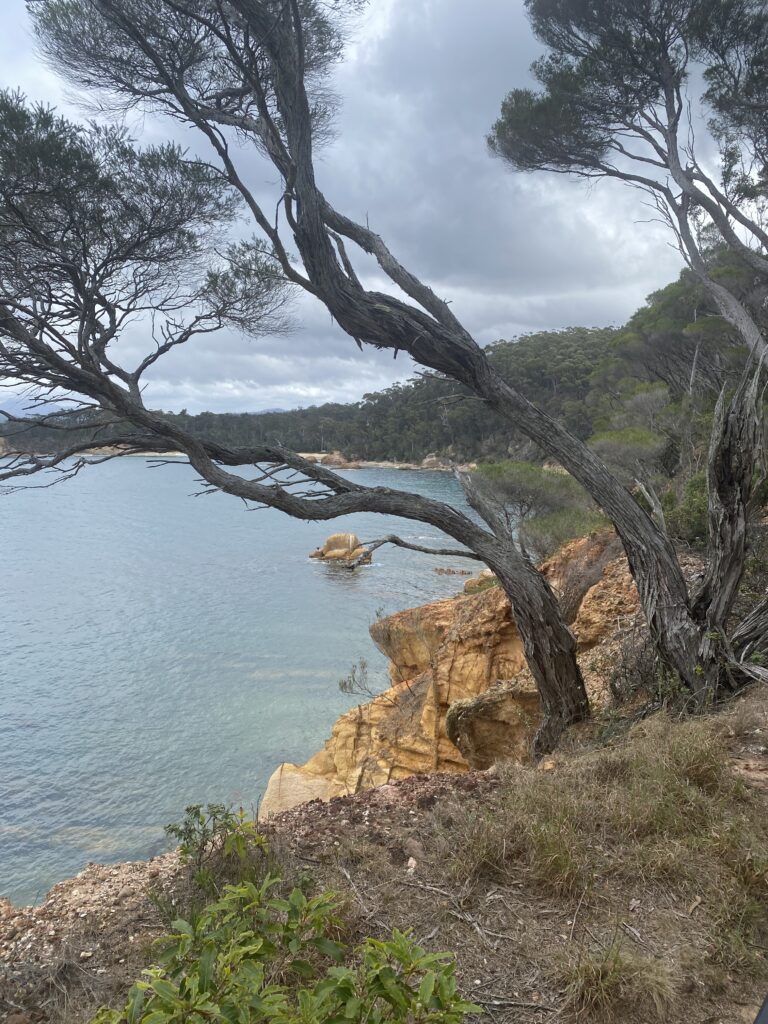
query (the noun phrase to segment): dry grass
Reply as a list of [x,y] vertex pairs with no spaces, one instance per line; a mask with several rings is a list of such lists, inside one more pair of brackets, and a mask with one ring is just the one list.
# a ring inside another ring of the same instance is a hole
[[581,951],[576,960],[569,959],[565,961],[559,973],[565,988],[565,1008],[573,1010],[581,1017],[594,1020],[615,1019],[617,1014],[642,1012],[648,1018],[654,1017],[659,1020],[666,1020],[674,999],[674,982],[670,966],[648,956],[627,951],[618,938],[606,949]]
[[545,896],[589,904],[604,936],[625,914],[631,893],[656,905],[664,901],[670,906],[664,922],[657,913],[655,944],[659,947],[683,943],[686,926],[694,932],[685,969],[679,955],[675,966],[650,955],[626,952],[619,940],[604,940],[597,950],[571,949],[561,970],[566,1005],[586,1016],[625,1020],[621,1007],[631,1003],[639,1013],[641,988],[657,1008],[668,1005],[675,987],[682,990],[686,969],[712,986],[734,977],[768,980],[768,819],[764,803],[729,767],[725,738],[737,728],[755,731],[758,716],[742,709],[734,721],[713,719],[676,722],[661,714],[634,727],[625,740],[613,749],[586,752],[550,772],[521,768],[508,769],[494,806],[453,805],[433,815],[434,865],[446,881],[479,892],[491,885],[535,887]]

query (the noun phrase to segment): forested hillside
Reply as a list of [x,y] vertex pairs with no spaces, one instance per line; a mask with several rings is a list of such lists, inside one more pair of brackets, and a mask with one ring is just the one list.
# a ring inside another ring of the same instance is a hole
[[[498,341],[487,348],[492,362],[529,400],[541,406],[630,472],[635,461],[660,463],[671,476],[681,456],[698,464],[706,431],[696,431],[697,417],[706,421],[716,393],[736,360],[729,327],[714,313],[701,289],[686,271],[679,280],[651,296],[622,329],[574,327],[559,331],[535,333],[512,341]],[[277,442],[295,450],[316,452],[338,450],[355,459],[418,461],[431,452],[461,461],[515,457],[536,461],[541,453],[459,385],[434,375],[423,375],[350,404],[333,403],[285,412],[166,414],[195,435],[235,444]],[[89,430],[89,415],[81,413],[21,431],[18,424],[4,424],[0,428],[11,448],[40,451],[58,450],[85,435],[60,431],[61,421]],[[718,273],[731,279],[742,273],[723,260]],[[745,276],[742,287],[747,291],[751,283]]]

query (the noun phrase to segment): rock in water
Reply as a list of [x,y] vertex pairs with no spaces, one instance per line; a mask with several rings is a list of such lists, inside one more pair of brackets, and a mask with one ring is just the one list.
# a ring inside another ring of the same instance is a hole
[[[404,611],[374,623],[370,630],[375,643],[390,660],[391,687],[382,694],[339,717],[325,746],[304,765],[284,764],[273,775],[261,807],[262,815],[277,813],[304,801],[347,795],[421,772],[466,772],[469,767],[484,769],[502,760],[526,760],[540,719],[539,701],[507,597],[500,586],[490,586],[476,594],[464,595]],[[618,630],[639,616],[639,600],[624,556],[612,558],[612,534],[605,532],[571,542],[540,567],[553,588],[573,606],[571,626],[578,643],[580,664],[593,707],[607,699],[605,659],[611,655]]]
[[336,533],[327,538],[323,545],[311,553],[309,557],[332,561],[341,561],[350,562],[364,556],[368,556],[366,560],[370,560],[370,555],[354,533]]

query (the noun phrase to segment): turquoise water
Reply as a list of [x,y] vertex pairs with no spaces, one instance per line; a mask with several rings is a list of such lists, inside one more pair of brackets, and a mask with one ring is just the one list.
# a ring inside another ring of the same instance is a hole
[[[143,459],[129,458],[93,467],[61,486],[0,496],[2,607],[0,614],[0,894],[20,903],[38,901],[52,884],[76,873],[88,862],[145,858],[164,848],[163,824],[179,819],[188,803],[216,801],[255,806],[273,769],[281,760],[303,761],[324,742],[337,715],[358,700],[340,693],[337,682],[361,656],[384,683],[385,663],[367,634],[375,616],[457,592],[462,580],[433,572],[436,565],[472,566],[388,547],[376,551],[373,565],[353,573],[306,558],[332,532],[351,530],[368,540],[392,531],[430,543],[446,539],[431,527],[370,515],[351,516],[330,524],[299,523],[271,510],[248,512],[238,500],[218,494],[193,499],[196,479],[185,464],[152,469]],[[465,508],[459,487],[449,473],[360,470],[351,475],[361,483],[411,489]]]

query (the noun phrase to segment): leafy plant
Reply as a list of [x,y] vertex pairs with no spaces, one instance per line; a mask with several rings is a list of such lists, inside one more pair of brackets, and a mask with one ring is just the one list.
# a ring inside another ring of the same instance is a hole
[[273,895],[280,879],[268,876],[259,886],[252,882],[226,887],[223,897],[206,907],[194,924],[181,920],[174,922],[174,933],[162,941],[160,963],[144,972],[144,977],[131,988],[126,1005],[120,1010],[102,1009],[93,1024],[197,1024],[206,1021],[228,1021],[244,1024],[264,1021],[273,1024],[338,1024],[404,1022],[411,1024],[461,1024],[465,1015],[480,1009],[458,995],[450,955],[426,953],[406,934],[395,930],[387,941],[367,939],[353,951],[331,936],[338,931],[337,897],[328,891],[310,898],[295,888],[286,900]]
[[165,825],[165,833],[178,841],[182,862],[193,867],[196,882],[204,891],[212,891],[216,889],[212,864],[216,860],[235,862],[239,879],[248,877],[251,873],[249,863],[254,850],[266,855],[266,842],[259,832],[256,822],[247,818],[243,808],[236,810],[222,804],[188,805],[182,822]]

